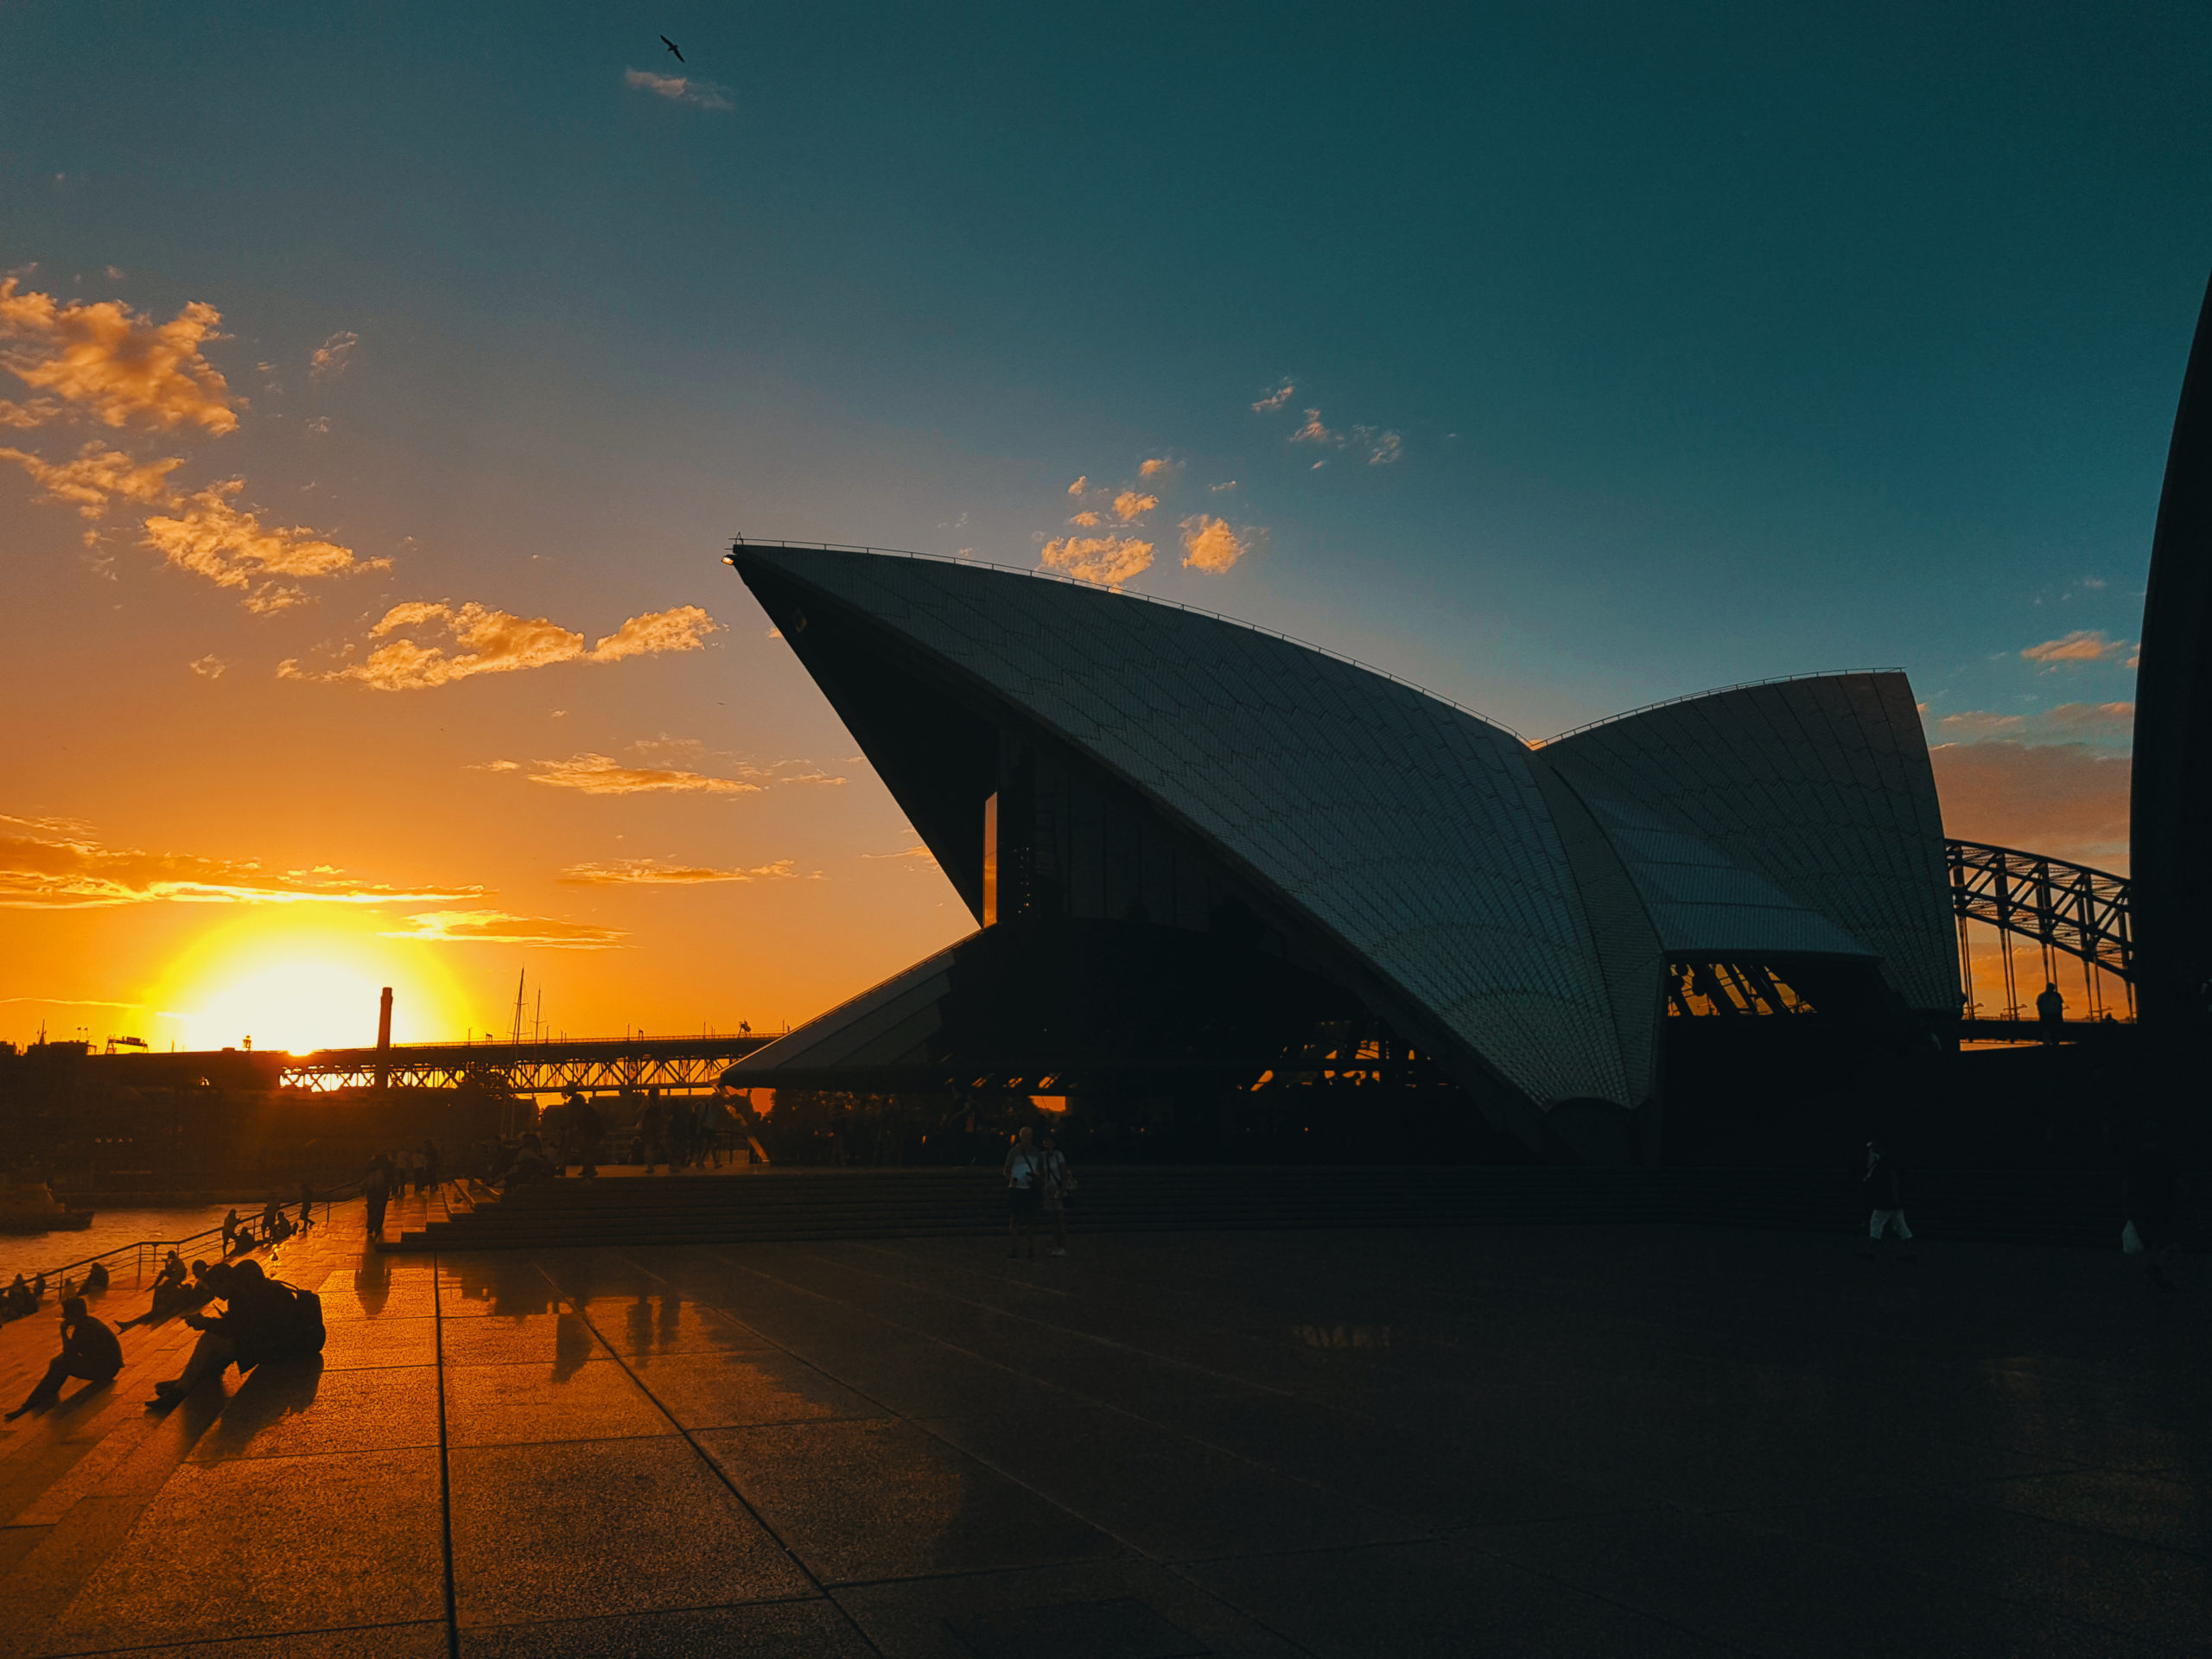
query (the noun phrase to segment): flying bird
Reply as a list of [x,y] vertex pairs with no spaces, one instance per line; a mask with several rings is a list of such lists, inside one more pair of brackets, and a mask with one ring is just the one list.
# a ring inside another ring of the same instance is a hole
[[681,52],[675,43],[664,35],[659,36],[667,50],[677,58],[680,64],[685,62]]

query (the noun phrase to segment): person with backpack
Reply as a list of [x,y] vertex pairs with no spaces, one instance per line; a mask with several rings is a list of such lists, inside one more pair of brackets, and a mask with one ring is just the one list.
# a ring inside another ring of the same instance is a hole
[[183,1398],[209,1376],[218,1375],[233,1363],[245,1373],[270,1360],[320,1353],[327,1336],[318,1294],[267,1277],[257,1262],[232,1263],[218,1293],[226,1302],[226,1311],[218,1316],[187,1315],[185,1322],[203,1332],[181,1376],[158,1383],[149,1406],[166,1407]]

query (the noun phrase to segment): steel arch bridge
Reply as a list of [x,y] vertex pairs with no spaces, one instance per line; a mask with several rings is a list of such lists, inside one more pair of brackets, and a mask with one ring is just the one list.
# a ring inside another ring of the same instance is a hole
[[[2070,955],[2083,963],[2093,1015],[2098,1001],[2096,969],[2113,976],[2125,986],[2132,1018],[2135,968],[2132,927],[2132,883],[2125,877],[2037,853],[1951,838],[1945,842],[1952,903],[1959,930],[1961,982],[1969,1018],[1973,1008],[1973,982],[1966,927],[1977,921],[2038,944],[2047,979],[2056,982],[2056,953]],[[2005,990],[2010,1008],[2018,1007],[2009,949],[2005,959]]]

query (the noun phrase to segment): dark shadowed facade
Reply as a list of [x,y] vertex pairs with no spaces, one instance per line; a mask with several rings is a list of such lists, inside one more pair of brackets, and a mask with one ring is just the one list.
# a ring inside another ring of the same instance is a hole
[[1901,672],[1822,676],[1726,690],[1621,717],[1540,746],[1385,675],[1219,618],[1078,584],[938,561],[855,551],[739,546],[731,560],[880,773],[980,925],[979,933],[742,1061],[732,1082],[938,1090],[987,1086],[1147,1097],[1203,1089],[1253,1093],[1304,1068],[1442,1090],[1528,1147],[1608,1162],[1656,1159],[1667,1026],[1700,1014],[1769,1031],[1843,1024],[1900,1040],[1958,1012],[1940,815],[1916,702]]
[[2139,1006],[2145,1031],[2171,1061],[2191,1041],[2200,1041],[2212,1001],[2212,886],[2204,877],[2212,856],[2212,289],[2209,289],[2185,373],[2157,522],[2143,623],[2134,726],[2131,812],[2131,856]]

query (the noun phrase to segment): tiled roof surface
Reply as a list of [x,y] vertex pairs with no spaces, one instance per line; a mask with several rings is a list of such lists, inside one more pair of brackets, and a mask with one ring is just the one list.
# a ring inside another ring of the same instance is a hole
[[1573,880],[1517,738],[1417,690],[1272,635],[1125,596],[938,563],[836,552],[754,550],[747,553],[852,605],[978,680],[1116,772],[1201,835],[1222,846],[1417,1001],[1534,1101],[1598,1097],[1628,1103],[1622,1061]]

